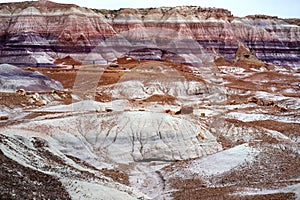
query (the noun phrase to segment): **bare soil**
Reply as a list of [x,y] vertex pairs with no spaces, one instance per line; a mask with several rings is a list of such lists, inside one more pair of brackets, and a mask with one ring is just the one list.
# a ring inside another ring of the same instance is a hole
[[[299,137],[300,123],[288,123],[270,120],[259,120],[251,122],[244,122],[234,119],[225,119],[224,123],[219,126],[238,127],[243,127],[243,131],[252,128],[256,130],[254,137],[258,142],[249,142],[254,146],[261,149],[261,153],[255,159],[254,163],[247,163],[222,175],[215,175],[211,179],[214,186],[208,186],[201,178],[196,176],[192,179],[174,178],[165,181],[165,187],[169,188],[170,196],[176,199],[238,199],[247,200],[270,199],[297,199],[294,193],[277,193],[273,194],[241,195],[240,193],[250,188],[276,189],[299,183],[300,173],[299,169],[300,161],[298,154],[291,150],[292,145],[298,145],[276,138],[264,133],[265,129],[277,131],[292,139]],[[58,179],[22,166],[6,157],[0,152],[1,165],[0,184],[2,199],[20,199],[19,196],[24,195],[25,199],[31,199],[35,197],[41,199],[55,197],[55,199],[69,199],[68,195],[62,186]],[[293,86],[295,92],[287,93],[286,90],[291,88],[292,84],[300,81],[297,76],[275,72],[259,72],[244,78],[228,74],[222,76],[224,81],[231,82],[224,86],[231,89],[238,89],[245,92],[250,91],[264,91],[275,94],[281,94],[285,96],[300,98],[300,89]],[[129,70],[139,67],[135,59],[131,62],[121,62],[118,67],[107,67],[98,82],[98,86],[106,86],[120,82],[125,75],[134,76],[141,76],[137,73],[131,73]],[[46,68],[28,69],[38,71],[62,83],[65,88],[71,90],[62,102],[66,104],[72,102],[71,93],[80,65],[74,69],[50,69]],[[236,108],[241,112],[255,112],[256,110],[273,115],[299,111],[289,109],[285,111],[280,110],[278,101],[271,105],[266,105],[271,99],[258,99],[251,107],[243,108]],[[129,176],[124,172],[113,169],[97,169],[81,160],[71,156],[67,157],[79,164],[103,174],[122,184],[129,185]],[[0,93],[0,104],[10,108],[35,106],[28,102],[28,98],[14,93]],[[144,100],[129,99],[132,103],[141,104],[152,102],[163,104],[174,104],[175,97],[168,95],[154,95]],[[206,81],[194,74],[188,66],[171,63],[163,63],[175,69],[187,79],[202,82]],[[216,64],[227,64],[233,66],[242,67],[248,72],[253,72],[250,68],[261,69],[261,63],[253,63],[245,61],[234,63],[221,60],[216,60]],[[249,103],[249,98],[256,97],[252,94],[242,95],[237,94],[227,95],[227,105],[232,105]],[[246,142],[242,140],[232,140],[221,134],[216,137],[224,150]],[[173,163],[162,170],[171,173],[175,169],[187,167],[191,159]],[[96,101],[105,102],[113,100],[111,95],[99,91],[95,96]],[[59,165],[64,165],[64,163],[48,152],[41,151],[41,155],[47,156]],[[26,119],[30,119],[49,114],[46,112],[37,112],[28,115]],[[162,63],[157,61],[141,61],[141,64],[149,64],[158,65]],[[274,70],[273,66],[264,63],[263,67],[269,70]],[[44,147],[38,140],[35,145]],[[86,176],[93,176],[87,172]],[[55,185],[50,188],[46,185]],[[32,177],[38,181],[33,182]],[[7,122],[1,122],[2,126]]]
[[108,169],[98,169],[86,162],[80,159],[73,156],[67,155],[67,157],[71,159],[77,163],[86,167],[100,172],[106,176],[111,178],[115,181],[125,185],[129,185],[129,177],[128,175],[116,170]]
[[56,177],[48,175],[43,173],[21,165],[5,156],[0,149],[0,195],[1,193],[0,199],[71,199],[68,193],[62,185],[62,184]]

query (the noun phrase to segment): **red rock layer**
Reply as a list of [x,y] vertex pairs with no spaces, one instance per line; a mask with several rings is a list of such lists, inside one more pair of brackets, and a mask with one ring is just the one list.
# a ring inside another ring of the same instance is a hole
[[[238,47],[239,40],[248,45],[251,50],[255,51],[258,58],[270,62],[283,65],[300,67],[300,28],[297,24],[297,19],[285,20],[273,17],[259,15],[236,18],[228,10],[212,8],[204,8],[191,6],[187,7],[136,9],[102,10],[83,8],[70,4],[59,4],[48,1],[36,1],[34,2],[12,3],[0,4],[0,62],[28,66],[47,65],[51,65],[55,59],[69,55],[84,61],[97,61],[113,59],[120,55],[139,48],[168,48],[163,42],[170,44],[176,41],[170,48],[175,49],[175,53],[188,54],[201,51],[211,55],[220,55],[228,59],[233,58]],[[192,41],[199,46],[190,48]],[[184,45],[185,40],[190,41]]]

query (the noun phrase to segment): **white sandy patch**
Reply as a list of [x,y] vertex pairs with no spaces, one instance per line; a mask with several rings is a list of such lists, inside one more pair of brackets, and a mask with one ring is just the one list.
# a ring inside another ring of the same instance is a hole
[[79,102],[73,103],[69,105],[63,105],[53,106],[36,110],[34,111],[38,111],[57,112],[74,112],[93,111],[105,111],[106,108],[110,108],[114,110],[115,111],[122,111],[130,106],[128,100],[117,100],[110,102],[103,103],[94,101],[92,100],[85,100]]
[[271,190],[270,188],[269,190],[267,189],[249,188],[244,191],[240,192],[238,192],[231,195],[233,196],[237,195],[240,196],[263,195],[269,194],[284,193],[295,193],[296,195],[296,200],[300,200],[300,184],[296,184],[294,185],[288,186],[284,188]]
[[197,174],[197,176],[210,176],[220,174],[231,170],[248,161],[252,161],[258,153],[258,151],[247,144],[241,144],[243,145],[236,146],[230,149],[222,151],[212,155],[192,161],[188,166],[188,167],[181,170],[176,174],[179,176],[185,178],[192,175]]
[[228,118],[232,118],[245,122],[257,121],[264,120],[271,120],[283,122],[288,123],[300,123],[300,121],[298,117],[292,116],[280,116],[264,114],[247,113],[237,112],[230,112],[232,113],[228,113],[227,116]]
[[100,184],[96,182],[64,178],[60,179],[73,200],[97,200],[101,199],[110,200],[118,200],[116,199],[124,200],[131,200],[139,198],[148,199],[146,196],[141,194],[129,195],[129,193],[118,190],[116,188],[105,186],[110,184],[108,183],[104,183]]

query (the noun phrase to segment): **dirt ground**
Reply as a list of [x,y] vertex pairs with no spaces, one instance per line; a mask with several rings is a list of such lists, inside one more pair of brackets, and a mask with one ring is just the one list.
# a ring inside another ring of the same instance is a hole
[[0,188],[1,194],[0,199],[71,199],[68,193],[62,185],[62,184],[58,179],[54,177],[21,165],[5,156],[1,150],[0,153]]
[[[300,123],[290,123],[271,120],[257,120],[250,122],[245,122],[235,119],[226,119],[225,123],[229,124],[228,126],[242,127],[246,130],[252,128],[256,129],[261,133],[254,137],[261,142],[250,144],[263,149],[262,157],[258,157],[252,165],[244,165],[237,169],[231,171],[224,175],[214,177],[215,187],[209,187],[200,178],[190,179],[174,178],[165,182],[166,186],[172,191],[169,195],[175,199],[230,199],[253,200],[266,199],[279,200],[284,199],[288,200],[297,198],[294,193],[285,193],[281,192],[270,194],[247,195],[243,196],[236,193],[252,188],[275,188],[285,187],[293,184],[300,183],[298,179],[300,174],[299,169],[300,161],[298,155],[288,149],[273,148],[272,145],[286,145],[284,141],[275,139],[263,133],[264,129],[277,131],[292,139],[299,137]],[[52,198],[54,194],[57,199],[68,199],[69,197],[59,181],[54,178],[22,166],[10,160],[0,152],[1,166],[1,188],[7,187],[7,190],[15,190],[16,196],[21,195],[25,195],[29,200],[31,197],[44,198]],[[300,98],[300,87],[291,85],[300,81],[296,76],[273,71],[266,71],[256,73],[243,77],[237,76],[230,74],[221,74],[226,88],[231,89],[237,89],[244,92],[251,91],[248,95],[232,94],[227,95],[227,101],[224,105],[243,105],[249,103],[249,98],[256,97],[252,92],[259,91],[264,91],[274,94],[280,94],[287,97]],[[76,69],[61,69],[63,68],[51,69],[48,68],[26,69],[40,72],[51,78],[61,82],[65,89],[70,90],[66,93],[57,93],[61,98],[60,102],[67,104],[72,102],[71,96],[76,77],[81,66],[76,66]],[[253,107],[237,108],[236,111],[245,112],[254,112],[258,111],[272,115],[283,114],[288,115],[299,114],[299,110],[287,108],[286,110],[280,108],[281,102],[274,102],[268,105],[268,102],[273,99],[260,99],[253,101],[252,98]],[[139,66],[134,63],[123,63],[117,67],[107,67],[98,82],[98,86],[105,86],[117,83],[132,70]],[[22,107],[39,107],[28,102],[28,97],[13,93],[1,93],[0,98],[0,104],[9,108]],[[197,76],[188,66],[171,63],[166,63],[171,67],[175,68],[179,73],[187,79],[201,82],[205,82],[205,77]],[[140,100],[128,99],[134,103],[143,103],[156,102],[160,104],[173,104],[176,98],[170,95],[154,95],[141,101]],[[117,169],[115,170],[101,169],[101,173],[122,184],[129,185],[129,175]],[[242,140],[234,142],[225,136],[219,134],[218,141],[224,149],[227,149],[246,142]],[[98,91],[95,95],[95,100],[101,102],[112,101],[111,95]],[[231,63],[233,66],[244,67],[247,73],[252,73],[251,68],[259,69],[260,66],[249,63],[245,68],[245,63]],[[190,160],[185,160],[169,165],[179,169],[186,167]],[[27,119],[31,119],[39,116],[47,115],[47,112],[38,112],[27,115]],[[70,157],[73,161],[92,168],[92,166],[74,157]],[[157,61],[142,61],[141,65],[146,63],[156,65],[162,64]],[[4,192],[2,198],[15,198]],[[38,194],[43,196],[34,196],[36,190],[40,190],[45,191]],[[27,175],[20,178],[18,171]],[[8,124],[4,121],[0,122],[1,127]],[[266,65],[265,68],[272,70],[272,66]],[[14,186],[19,184],[23,185],[19,189]],[[31,177],[34,177],[37,181],[33,183]],[[51,184],[51,188],[43,186]],[[165,168],[165,172],[172,168]],[[13,175],[9,174],[11,169]],[[287,92],[292,87],[294,89]],[[219,61],[223,64],[229,64],[226,63]]]

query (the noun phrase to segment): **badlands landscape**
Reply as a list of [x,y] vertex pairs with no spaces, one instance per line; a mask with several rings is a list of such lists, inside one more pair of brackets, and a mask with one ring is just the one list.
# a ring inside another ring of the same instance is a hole
[[300,19],[282,19],[276,16],[256,15],[237,17],[227,10],[219,8],[207,8],[192,6],[110,10],[85,8],[70,4],[60,4],[49,1],[42,0],[16,3],[0,3],[0,199],[205,199],[240,199],[244,200],[271,199],[300,199]]

